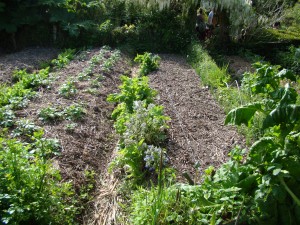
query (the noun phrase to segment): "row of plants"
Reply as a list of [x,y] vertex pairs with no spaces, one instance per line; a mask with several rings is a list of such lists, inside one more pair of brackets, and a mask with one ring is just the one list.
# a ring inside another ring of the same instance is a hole
[[[77,75],[77,79],[80,81],[86,80],[90,80],[90,76],[96,75],[96,80],[100,80],[103,78],[101,74],[95,74],[94,69],[97,65],[100,65],[101,71],[108,73],[120,58],[120,51],[118,50],[111,50],[111,48],[107,46],[102,46],[98,54],[93,56],[89,61],[87,67],[83,69],[84,70]],[[108,53],[110,57],[106,58],[105,58]]]
[[[130,223],[137,224],[250,224],[299,224],[300,212],[299,171],[300,165],[300,116],[299,93],[288,83],[297,81],[297,78],[291,71],[264,63],[253,64],[256,69],[255,73],[245,73],[241,86],[236,92],[236,97],[243,95],[242,101],[232,107],[225,120],[225,124],[244,125],[249,128],[253,127],[260,132],[250,144],[249,150],[243,149],[237,146],[229,153],[230,160],[217,169],[210,166],[206,169],[200,185],[190,185],[174,183],[162,176],[158,186],[153,185],[149,188],[139,187],[131,194],[130,215]],[[220,88],[210,80],[211,87],[218,89],[230,88],[223,85],[223,80],[227,75],[219,72],[211,77],[220,84]],[[204,56],[205,52],[201,52],[200,56],[209,63],[210,68],[214,68],[213,60]],[[202,71],[205,65],[201,64],[198,70]]]
[[[32,121],[24,119],[18,119],[14,111],[26,107],[30,99],[37,94],[35,91],[42,87],[47,88],[50,84],[51,78],[49,75],[50,67],[31,74],[24,70],[16,71],[13,75],[13,85],[6,84],[1,86],[0,91],[1,95],[0,114],[1,127],[0,136],[0,213],[1,223],[6,224],[74,224],[74,219],[79,210],[76,205],[75,194],[71,183],[62,181],[59,170],[54,167],[52,158],[60,153],[60,145],[58,140],[54,139],[45,138],[43,130],[41,127],[35,125]],[[71,106],[64,111],[67,118],[74,116],[74,106]]]
[[149,87],[147,74],[151,71],[158,69],[160,57],[147,53],[143,55],[138,55],[134,60],[140,63],[140,69],[137,76],[132,78],[125,76],[121,76],[122,85],[119,87],[121,92],[109,95],[107,100],[114,103],[118,103],[111,116],[115,121],[114,125],[116,132],[120,135],[117,156],[111,164],[111,169],[120,168],[128,168],[124,171],[130,179],[136,184],[143,182],[146,174],[158,174],[159,170],[159,166],[166,166],[167,161],[166,150],[162,147],[166,136],[165,131],[168,127],[167,122],[170,118],[163,114],[163,107],[158,105],[154,104],[154,99],[157,94],[157,92]]

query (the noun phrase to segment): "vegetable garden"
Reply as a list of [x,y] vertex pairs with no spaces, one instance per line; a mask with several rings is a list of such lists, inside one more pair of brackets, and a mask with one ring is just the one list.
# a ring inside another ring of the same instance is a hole
[[[300,148],[299,11],[300,2],[292,0],[276,1],[261,0],[253,1],[146,1],[115,0],[111,1],[71,0],[31,1],[0,1],[0,37],[1,43],[0,67],[1,71],[0,86],[0,219],[3,224],[287,224],[300,224]],[[200,42],[193,31],[196,11],[200,7],[205,10],[215,7],[219,23],[210,39]],[[230,69],[233,64],[228,58],[239,57],[250,66],[236,71]],[[281,28],[274,30],[270,24],[280,19]],[[242,17],[237,19],[238,11]]]

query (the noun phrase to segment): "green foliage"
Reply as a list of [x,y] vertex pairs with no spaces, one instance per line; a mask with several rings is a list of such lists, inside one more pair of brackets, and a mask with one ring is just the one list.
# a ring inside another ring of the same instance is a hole
[[127,177],[132,179],[134,183],[141,182],[143,179],[146,169],[151,172],[158,173],[158,169],[166,165],[167,159],[165,150],[157,146],[163,143],[166,137],[165,135],[165,131],[168,127],[166,122],[170,118],[163,115],[163,107],[152,104],[157,93],[148,86],[148,78],[143,76],[131,78],[122,75],[121,79],[123,83],[120,87],[121,93],[117,94],[108,95],[108,101],[119,103],[113,112],[112,116],[115,121],[114,127],[120,135],[120,139],[118,147],[118,154],[111,165],[111,169],[117,167],[126,168]]
[[300,74],[300,50],[299,46],[298,48],[292,45],[286,50],[282,51],[276,51],[274,55],[274,59],[273,60],[278,64],[282,65],[282,67],[291,69],[295,74]]
[[14,125],[15,121],[14,122],[15,118],[15,115],[13,111],[7,107],[1,107],[0,110],[0,126],[3,127],[10,127]]
[[213,60],[203,48],[202,46],[196,43],[192,43],[188,51],[187,61],[194,67],[196,71],[200,76],[202,84],[213,88],[217,88],[226,86],[230,79],[229,75],[227,73],[226,68],[220,69]]
[[75,121],[78,120],[82,119],[86,113],[85,109],[80,105],[76,104],[72,104],[74,105],[70,105],[69,107],[65,108],[63,112],[66,119]]
[[74,96],[77,92],[76,85],[75,87],[75,82],[71,80],[67,81],[67,83],[65,83],[60,87],[59,91],[59,95],[60,95],[66,98],[70,98]]
[[156,106],[152,104],[147,105],[145,101],[135,101],[132,113],[126,111],[118,116],[115,125],[116,130],[121,135],[120,139],[118,156],[114,163],[117,166],[121,167],[125,165],[130,165],[130,172],[133,178],[138,179],[142,178],[145,168],[157,172],[160,160],[160,156],[156,155],[159,153],[163,154],[165,165],[166,161],[165,152],[159,148],[154,147],[162,143],[165,139],[165,129],[168,128],[166,121],[170,119],[163,115],[163,106]]
[[36,88],[41,86],[45,86],[48,85],[49,81],[48,80],[50,66],[46,68],[41,70],[37,73],[29,74],[25,71],[27,70],[22,70],[14,72],[13,77],[13,79],[23,84],[24,89]]
[[58,68],[62,68],[66,66],[74,57],[75,51],[77,50],[73,49],[66,49],[66,50],[58,55],[57,59],[53,59],[51,62],[51,65],[52,63],[54,67]]
[[[297,92],[287,83],[284,88],[280,86],[280,80],[287,78],[294,79],[294,75],[286,70],[284,70],[278,72],[268,65],[256,64],[257,68],[257,72],[250,79],[246,76],[245,88],[251,89],[253,93],[263,94],[267,97],[261,102],[243,106],[232,110],[227,116],[225,123],[238,124],[244,123],[251,126],[251,121],[257,111],[263,112],[266,116],[263,121],[261,129],[265,131],[264,135],[251,146],[247,160],[245,165],[253,167],[252,171],[258,171],[256,179],[257,183],[254,190],[254,202],[250,204],[259,212],[257,219],[258,224],[268,220],[270,224],[276,224],[284,221],[293,224],[299,223],[296,211],[299,210],[300,203],[299,198],[300,193],[296,189],[300,181],[297,175],[300,164],[300,144],[296,141],[299,137],[299,131],[300,125],[299,121],[300,115],[300,106],[295,104],[297,99]],[[282,205],[278,209],[277,205]],[[290,214],[286,215],[287,210]]]
[[27,136],[31,136],[37,131],[42,128],[35,126],[35,124],[34,123],[28,120],[22,119],[24,120],[20,120],[15,123],[16,124],[16,128],[13,130],[12,135],[13,137],[17,137],[22,135]]
[[4,85],[0,85],[0,106],[5,106],[10,104],[10,102],[14,102],[16,106],[21,105],[21,103],[23,99],[32,97],[34,94],[34,92],[30,89],[25,89],[22,82],[19,82],[11,86]]
[[242,88],[247,89],[250,93],[261,94],[267,98],[259,102],[256,102],[233,109],[228,114],[225,120],[225,124],[234,124],[239,125],[243,124],[250,126],[254,116],[257,112],[261,112],[266,116],[263,122],[263,129],[277,125],[281,125],[282,129],[292,130],[299,115],[299,106],[295,105],[297,98],[297,92],[287,84],[284,88],[280,86],[280,80],[286,79],[295,80],[294,74],[285,69],[278,72],[276,68],[275,69],[267,64],[262,64],[258,63],[253,65],[256,67],[256,72],[252,74],[250,73],[246,73],[243,80]]
[[[103,69],[103,72],[109,72],[119,59],[120,57],[120,51],[118,50],[112,50],[107,46],[103,46],[100,51],[98,55],[94,55],[90,60],[88,63],[90,65],[83,70],[83,71],[78,74],[78,80],[81,81],[86,80],[90,80],[90,77],[94,75],[94,71],[93,73],[95,67],[99,68],[98,66],[99,64],[102,71]],[[98,74],[97,80],[101,81],[102,76]],[[109,58],[104,58],[109,54]]]
[[160,58],[158,55],[154,55],[150,53],[146,52],[142,55],[139,55],[139,54],[135,57],[134,61],[140,64],[139,75],[141,76],[145,76],[151,72],[157,70],[159,67]]
[[[133,193],[131,206],[132,212],[130,221],[134,224],[220,224],[224,221],[231,223],[238,214],[239,209],[243,209],[243,204],[246,199],[244,194],[240,192],[241,188],[234,185],[239,177],[239,173],[243,170],[237,170],[240,163],[239,156],[240,149],[236,149],[232,155],[232,159],[213,175],[214,169],[209,167],[205,172],[203,184],[194,186],[189,185],[179,184],[157,188],[152,187],[148,190],[141,188]],[[247,181],[243,185],[251,188],[251,182]],[[247,173],[247,168],[244,168],[244,173]],[[255,181],[255,176],[251,181]],[[243,210],[242,215],[246,212]]]
[[61,120],[63,116],[63,114],[59,109],[52,107],[46,107],[48,108],[44,108],[40,110],[39,115],[39,119],[45,122],[49,122],[54,121]]
[[49,122],[58,121],[63,119],[72,120],[74,121],[82,119],[86,112],[84,108],[80,105],[78,104],[74,104],[67,107],[66,106],[64,110],[59,109],[61,108],[51,107],[47,107],[40,110],[39,115],[39,119],[45,122]]
[[[123,103],[121,102],[125,103],[126,109],[127,110],[131,113],[133,112],[133,107],[134,101],[142,100],[141,101],[145,100],[147,105],[151,103],[153,103],[153,99],[157,94],[157,92],[149,87],[148,84],[148,80],[150,80],[146,77],[140,77],[130,78],[125,76],[121,76],[122,84],[120,87],[121,93],[117,93],[109,95],[107,100],[110,102]],[[121,113],[120,111],[120,107],[117,107],[114,111],[112,115],[113,118],[115,118]]]
[[28,144],[23,144],[13,139],[11,140],[0,138],[0,175],[1,179],[0,190],[0,208],[1,222],[5,224],[31,224],[35,223],[42,224],[73,224],[73,220],[76,210],[72,202],[74,192],[72,191],[70,183],[62,182],[59,172],[53,168],[52,164],[42,156],[44,151],[46,151],[46,147],[42,144],[40,149]]

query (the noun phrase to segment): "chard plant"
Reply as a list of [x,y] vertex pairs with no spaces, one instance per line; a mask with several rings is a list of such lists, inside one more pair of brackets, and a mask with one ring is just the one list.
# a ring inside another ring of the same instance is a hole
[[253,195],[254,199],[252,207],[256,214],[255,220],[259,223],[269,220],[270,224],[295,224],[299,223],[300,204],[300,193],[298,188],[300,184],[299,176],[300,172],[300,105],[296,104],[298,94],[294,89],[290,87],[287,81],[284,87],[281,86],[281,80],[286,79],[294,80],[295,78],[291,72],[287,70],[278,71],[269,65],[256,64],[257,70],[253,75],[249,74],[245,77],[244,87],[249,89],[250,92],[263,95],[265,98],[261,101],[239,107],[230,111],[226,118],[225,123],[238,125],[243,124],[250,126],[254,116],[259,112],[265,115],[261,128],[265,134],[251,146],[245,166],[254,168],[246,174],[248,181],[248,186],[252,187],[250,190],[246,188],[242,189],[250,196]]

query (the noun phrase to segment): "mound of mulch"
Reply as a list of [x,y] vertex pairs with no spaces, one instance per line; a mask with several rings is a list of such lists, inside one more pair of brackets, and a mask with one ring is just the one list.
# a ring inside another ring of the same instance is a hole
[[183,173],[191,174],[193,179],[196,172],[197,164],[200,165],[200,169],[204,169],[211,165],[217,167],[228,160],[228,152],[236,145],[243,145],[244,140],[233,127],[224,126],[225,113],[215,100],[208,89],[201,86],[201,82],[199,77],[195,72],[186,62],[182,57],[171,55],[161,55],[162,60],[158,71],[149,75],[150,81],[150,86],[158,91],[159,94],[157,102],[165,107],[165,114],[171,117],[170,128],[168,132],[167,149],[168,156],[170,157],[170,165],[175,168],[179,181],[187,181],[182,177]]
[[3,82],[10,83],[13,71],[18,70],[25,69],[29,72],[33,72],[35,70],[39,69],[41,65],[41,63],[45,62],[49,62],[49,60],[50,60],[57,57],[58,53],[58,49],[52,48],[41,48],[35,47],[37,48],[28,48],[21,51],[9,54],[6,54],[0,55],[0,82],[5,83]]

